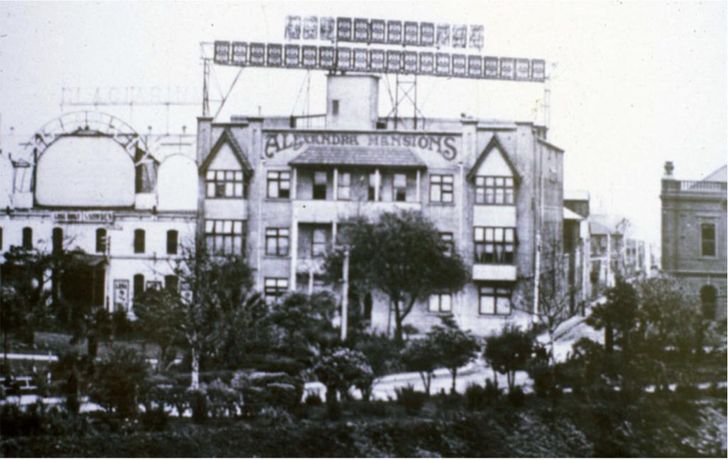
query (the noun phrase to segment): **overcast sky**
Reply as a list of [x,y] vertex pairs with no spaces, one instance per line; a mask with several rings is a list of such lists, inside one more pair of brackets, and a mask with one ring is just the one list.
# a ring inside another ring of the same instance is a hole
[[[282,42],[286,14],[352,16],[485,25],[486,34],[484,55],[542,58],[556,64],[552,85],[550,141],[565,149],[565,189],[588,189],[597,208],[628,216],[637,235],[657,243],[660,236],[660,181],[664,161],[673,160],[678,178],[699,179],[726,162],[728,151],[726,2],[625,2],[609,1],[554,2],[498,1],[458,2],[452,0],[439,2],[252,2],[126,3],[88,2],[70,3],[0,2],[0,130],[4,152],[61,113],[62,87],[83,87],[88,99],[99,86],[106,97],[109,87],[144,87],[140,100],[156,97],[149,88],[156,87],[160,95],[169,89],[183,99],[200,99],[201,86],[200,41],[229,40]],[[543,121],[543,84],[420,78],[419,103],[425,116],[458,116],[462,113],[488,118]],[[304,111],[304,71],[245,69],[218,119],[240,114],[287,115]],[[170,110],[134,108],[104,108],[131,123],[141,132],[179,131],[184,124],[192,132],[200,108],[193,106]],[[324,72],[311,73],[309,112],[323,112]],[[238,71],[230,68],[214,68],[211,94],[214,98],[227,89]],[[381,115],[388,113],[387,92],[383,83]]]

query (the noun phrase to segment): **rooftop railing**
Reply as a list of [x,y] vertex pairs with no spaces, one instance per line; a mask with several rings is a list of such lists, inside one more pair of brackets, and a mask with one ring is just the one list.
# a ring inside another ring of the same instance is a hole
[[725,194],[728,189],[726,182],[700,181],[675,181],[665,180],[663,183],[663,192],[670,192],[693,193],[716,193]]

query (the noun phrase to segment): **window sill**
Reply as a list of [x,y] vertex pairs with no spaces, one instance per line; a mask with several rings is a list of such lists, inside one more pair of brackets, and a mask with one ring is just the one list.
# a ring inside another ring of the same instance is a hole
[[428,205],[432,206],[445,207],[455,207],[455,203],[453,202],[442,202],[434,201],[430,201],[429,200]]
[[266,196],[265,201],[270,202],[289,202],[292,200],[289,198],[275,198],[267,197]]
[[479,317],[488,318],[505,318],[510,316],[514,313],[512,311],[506,314],[500,313],[483,313],[479,312],[478,315]]
[[271,260],[281,260],[290,259],[290,255],[286,254],[287,255],[280,255],[264,254],[262,259]]
[[474,203],[474,206],[512,206],[510,207],[516,206],[516,203],[476,203],[478,202]]

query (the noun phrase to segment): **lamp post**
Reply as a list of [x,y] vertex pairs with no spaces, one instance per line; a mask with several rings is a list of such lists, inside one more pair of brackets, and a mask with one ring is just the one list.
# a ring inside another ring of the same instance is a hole
[[344,254],[342,280],[342,299],[341,322],[341,339],[343,343],[347,338],[348,316],[348,304],[349,282],[349,265],[350,249],[348,245],[344,245]]

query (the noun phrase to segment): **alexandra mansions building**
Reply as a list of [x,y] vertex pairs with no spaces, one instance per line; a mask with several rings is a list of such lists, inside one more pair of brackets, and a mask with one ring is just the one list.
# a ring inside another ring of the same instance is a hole
[[[234,116],[227,123],[198,118],[197,160],[199,167],[199,229],[211,250],[244,253],[254,269],[256,286],[272,302],[288,291],[321,289],[322,256],[337,243],[337,234],[348,218],[361,215],[374,220],[382,211],[419,210],[438,228],[442,238],[463,257],[472,278],[461,292],[439,292],[417,305],[405,321],[424,331],[442,314],[452,314],[460,325],[482,335],[499,330],[505,322],[527,319],[533,306],[533,276],[537,263],[537,240],[558,245],[563,236],[563,151],[546,140],[546,129],[529,122],[485,121],[471,118],[422,120],[417,130],[396,128],[392,119],[378,118],[379,78],[371,75],[328,75],[326,113],[310,128],[311,118]],[[386,297],[374,294],[370,315],[373,328],[385,332],[393,323]]]

